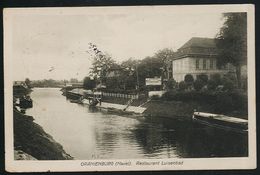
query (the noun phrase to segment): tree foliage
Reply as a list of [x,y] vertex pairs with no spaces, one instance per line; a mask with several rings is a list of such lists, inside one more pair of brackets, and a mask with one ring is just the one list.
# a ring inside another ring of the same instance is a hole
[[91,76],[97,79],[101,79],[101,82],[105,77],[106,75],[108,70],[114,65],[116,65],[116,63],[109,54],[103,52],[97,48],[97,46],[91,43],[89,43],[89,51],[86,51],[89,53],[93,60],[92,61],[92,65],[90,73],[90,77]]
[[247,14],[245,13],[224,13],[223,15],[225,19],[225,21],[216,38],[216,42],[218,50],[218,60],[217,64],[220,66],[227,64],[225,63],[230,63],[234,65],[236,68],[236,73],[238,82],[238,87],[242,86],[241,85],[241,66],[245,64],[246,64],[247,56]]
[[171,69],[172,58],[173,58],[175,53],[172,49],[168,48],[167,48],[160,50],[155,53],[154,57],[158,59],[163,64],[161,66],[162,70],[162,74],[163,78],[167,77],[167,72],[168,74],[169,69]]
[[25,81],[26,86],[29,88],[31,88],[31,82],[29,78],[26,78]]

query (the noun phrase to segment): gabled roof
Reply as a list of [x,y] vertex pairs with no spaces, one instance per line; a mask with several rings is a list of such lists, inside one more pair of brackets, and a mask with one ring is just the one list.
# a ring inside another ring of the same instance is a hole
[[182,49],[190,47],[195,47],[210,48],[215,48],[216,46],[215,40],[216,39],[210,38],[194,37],[192,38],[181,47],[180,49]]

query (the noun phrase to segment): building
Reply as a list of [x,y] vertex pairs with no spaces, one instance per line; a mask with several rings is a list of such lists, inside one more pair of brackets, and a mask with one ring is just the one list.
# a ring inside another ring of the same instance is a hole
[[229,72],[235,73],[235,67],[230,64],[228,64],[220,68],[217,67],[217,50],[215,42],[215,39],[209,38],[205,38],[193,37],[180,48],[178,49],[176,53],[172,59],[172,76],[175,81],[179,82],[184,80],[185,75],[190,74],[192,75],[194,79],[196,79],[198,75],[203,74],[207,75],[210,80],[210,75],[214,74],[218,74],[222,75]]

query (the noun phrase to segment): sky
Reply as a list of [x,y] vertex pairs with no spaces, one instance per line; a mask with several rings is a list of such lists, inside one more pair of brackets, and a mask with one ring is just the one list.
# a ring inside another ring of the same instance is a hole
[[10,16],[6,15],[10,23],[11,29],[8,31],[11,37],[7,40],[10,41],[13,76],[13,80],[24,80],[26,77],[32,80],[43,79],[65,79],[76,78],[81,80],[88,75],[91,66],[92,60],[91,56],[86,52],[88,49],[88,43],[94,43],[101,51],[109,53],[113,59],[119,63],[130,58],[142,59],[147,56],[151,56],[156,52],[164,48],[170,48],[176,51],[180,47],[192,37],[203,37],[214,38],[223,24],[223,20],[221,12],[214,12],[195,10],[180,10],[173,8],[154,7],[150,6],[145,8],[81,8],[73,10],[68,8],[58,9],[31,9],[13,11]]

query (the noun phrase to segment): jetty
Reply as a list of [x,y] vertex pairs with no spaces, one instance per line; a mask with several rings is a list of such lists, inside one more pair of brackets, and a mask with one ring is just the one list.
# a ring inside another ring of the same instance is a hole
[[89,90],[85,90],[81,88],[75,88],[65,93],[67,98],[71,99],[71,102],[76,103],[81,103],[85,105],[94,106],[98,108],[105,109],[111,111],[124,113],[131,114],[141,114],[148,108],[143,107],[142,104],[137,106],[136,105],[132,105],[135,100],[138,100],[133,98],[132,99],[129,95],[130,98],[125,99],[126,101],[126,103],[125,104],[121,104],[105,101],[107,102],[102,101],[102,92],[99,91],[93,92]]

